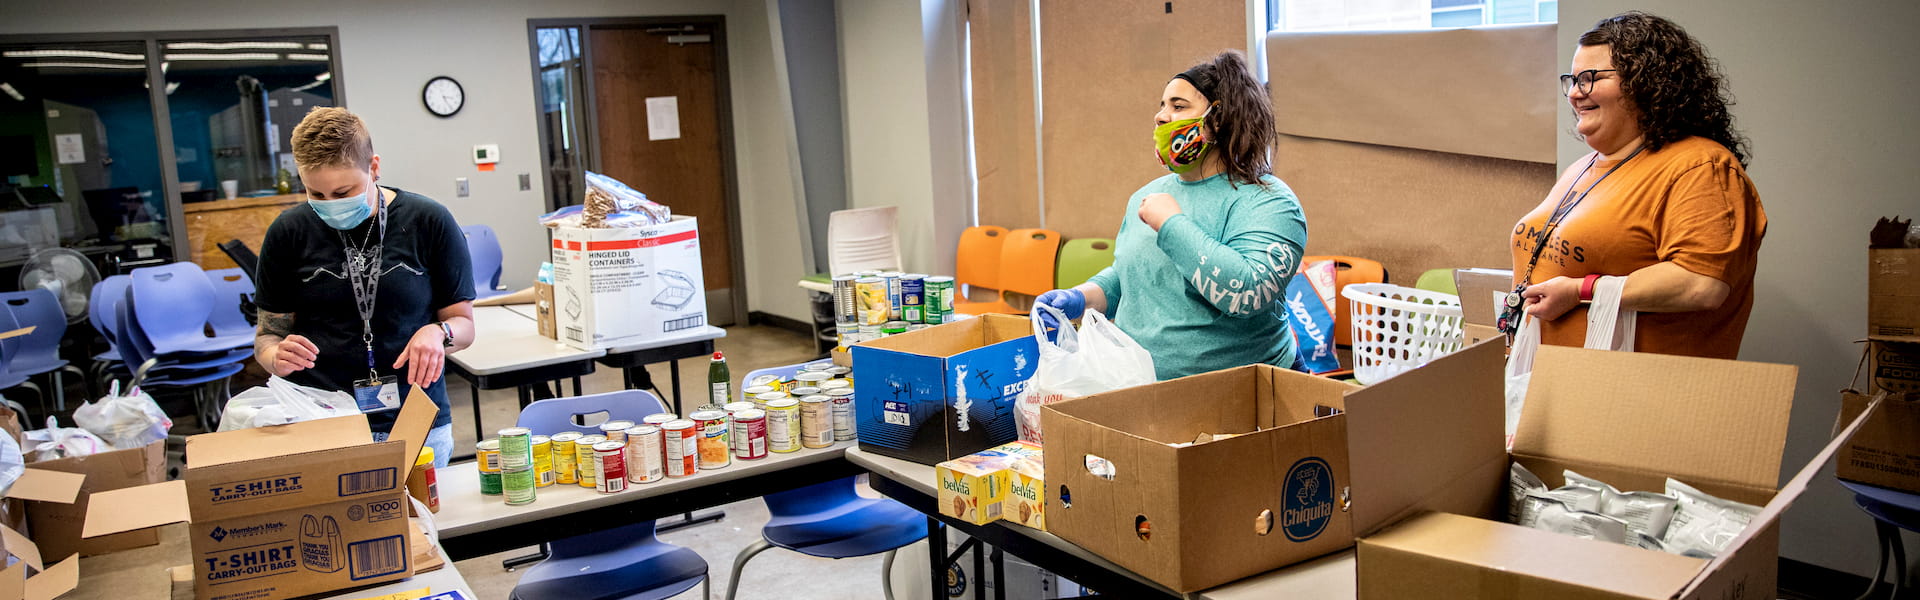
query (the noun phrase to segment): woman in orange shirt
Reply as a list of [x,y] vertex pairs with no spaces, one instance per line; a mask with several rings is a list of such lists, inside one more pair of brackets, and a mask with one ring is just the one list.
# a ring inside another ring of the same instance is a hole
[[1580,347],[1586,338],[1586,309],[1595,279],[1602,276],[1625,276],[1622,308],[1640,312],[1636,326],[1635,351],[1736,359],[1753,303],[1753,277],[1766,220],[1758,195],[1746,172],[1747,140],[1733,128],[1723,76],[1700,44],[1671,20],[1631,11],[1602,21],[1579,37],[1570,74],[1561,75],[1562,89],[1576,117],[1578,136],[1595,151],[1571,164],[1542,204],[1517,223],[1511,237],[1517,292],[1502,319],[1505,328],[1517,326],[1519,309],[1541,321],[1543,343]]

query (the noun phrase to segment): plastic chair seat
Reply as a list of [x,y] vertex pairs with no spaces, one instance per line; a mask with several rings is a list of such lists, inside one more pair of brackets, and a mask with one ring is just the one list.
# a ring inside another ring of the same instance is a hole
[[206,271],[207,276],[216,293],[214,308],[207,321],[216,336],[255,335],[255,327],[248,323],[241,309],[242,299],[256,293],[255,286],[242,268],[231,268]]
[[[694,550],[661,542],[654,535],[653,521],[627,526],[554,542],[553,556],[527,569],[511,593],[511,597],[520,600],[653,600],[669,598],[699,585],[708,574],[708,565]],[[560,543],[574,541],[595,551],[590,554],[563,556]]]
[[59,345],[66,332],[67,323],[65,311],[53,291],[41,288],[20,291],[0,293],[0,306],[4,306],[12,322],[7,328],[34,326],[34,333],[9,340],[10,344],[0,345],[0,355],[4,355],[7,372],[31,376],[64,368],[69,362],[59,357]]
[[822,512],[802,517],[773,517],[763,531],[764,537],[775,546],[821,558],[843,558],[875,554],[908,545],[927,536],[925,515],[892,500],[863,498]]
[[147,387],[181,387],[202,384],[227,378],[236,374],[243,369],[244,365],[236,362],[209,370],[201,371],[193,371],[170,375],[152,375],[141,384]]
[[62,369],[68,365],[69,361],[62,359],[56,359],[51,361],[10,361],[6,366],[8,372],[30,377]]
[[163,355],[186,351],[221,351],[252,345],[254,335],[250,332],[208,337],[203,332],[216,304],[216,293],[206,275],[198,266],[191,263],[178,262],[160,266],[135,269],[131,276],[130,295],[134,305],[133,319],[122,317],[121,324],[136,324],[151,342],[156,354]]
[[0,372],[0,389],[5,389],[19,386],[25,383],[29,380],[29,376],[11,372]]

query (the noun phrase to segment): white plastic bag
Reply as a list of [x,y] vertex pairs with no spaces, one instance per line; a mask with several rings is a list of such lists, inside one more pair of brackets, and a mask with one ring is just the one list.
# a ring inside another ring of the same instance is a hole
[[109,445],[98,437],[84,429],[58,427],[55,417],[49,416],[46,422],[47,428],[24,432],[29,449],[22,449],[37,462],[96,454],[113,450]]
[[126,395],[120,395],[119,382],[115,381],[107,396],[95,402],[88,402],[76,409],[73,418],[76,424],[97,436],[116,449],[140,448],[155,441],[164,440],[173,423],[148,394],[137,389]]
[[356,414],[360,411],[352,395],[344,392],[330,391],[299,385],[276,376],[270,378],[265,386],[250,388],[229,399],[218,429],[224,431],[309,421],[324,418]]
[[[1036,341],[1039,347],[1039,361],[1032,377],[1015,403],[1020,439],[1037,444],[1044,443],[1039,418],[1040,406],[1061,400],[1155,382],[1156,378],[1152,357],[1146,350],[1097,311],[1086,311],[1082,324],[1077,330],[1061,311],[1051,306],[1036,303],[1031,316]],[[1056,342],[1047,338],[1041,315],[1043,311],[1052,314],[1060,324]]]
[[[1624,290],[1626,277],[1601,277],[1595,283],[1592,303],[1589,307],[1587,334],[1584,344],[1585,348],[1633,352],[1638,312],[1621,309],[1620,303]],[[1510,447],[1525,402],[1535,355],[1540,345],[1541,331],[1537,320],[1524,313],[1510,349],[1507,362],[1505,391],[1506,411],[1505,433]]]

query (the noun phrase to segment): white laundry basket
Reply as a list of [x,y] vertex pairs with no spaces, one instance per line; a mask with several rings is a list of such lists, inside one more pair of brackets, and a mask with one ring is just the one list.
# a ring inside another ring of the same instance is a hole
[[1357,283],[1345,286],[1340,294],[1350,301],[1352,352],[1355,377],[1363,385],[1376,383],[1458,350],[1463,346],[1462,312],[1458,297],[1454,295],[1381,283]]

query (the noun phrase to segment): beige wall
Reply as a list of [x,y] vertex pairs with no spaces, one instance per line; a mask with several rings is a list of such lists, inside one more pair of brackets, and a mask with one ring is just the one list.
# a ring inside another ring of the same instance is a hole
[[[1920,54],[1920,38],[1913,37],[1910,24],[1920,21],[1920,3],[1898,0],[1823,3],[1726,0],[1563,0],[1560,4],[1559,65],[1569,65],[1576,38],[1599,19],[1632,8],[1674,19],[1698,38],[1722,64],[1738,103],[1733,109],[1739,127],[1753,140],[1751,174],[1770,220],[1756,281],[1756,302],[1740,358],[1799,365],[1799,383],[1782,476],[1790,475],[1828,440],[1837,405],[1837,393],[1853,374],[1865,328],[1866,234],[1877,216],[1920,213],[1920,171],[1912,167],[1920,150],[1910,58]],[[1782,556],[1863,575],[1873,569],[1875,540],[1868,518],[1851,504],[1851,496],[1830,479],[1830,468],[1788,514],[1782,530]],[[1563,133],[1557,158],[1563,168],[1589,149]],[[1572,129],[1572,119],[1563,111],[1558,123],[1562,131]]]
[[[780,126],[766,0],[714,1],[678,0],[623,1],[567,0],[528,2],[493,0],[457,4],[363,0],[297,3],[204,0],[188,3],[100,0],[69,2],[20,0],[0,4],[0,33],[41,33],[337,26],[348,105],[371,123],[383,161],[383,181],[425,194],[447,205],[460,222],[488,224],[498,232],[506,255],[503,283],[511,287],[527,286],[545,253],[545,233],[533,220],[544,211],[544,171],[541,167],[526,26],[529,18],[596,17],[721,14],[727,17],[737,171],[751,308],[804,320],[807,315],[805,301],[792,284],[802,273],[797,229],[786,149],[791,128]],[[449,120],[433,117],[420,106],[419,88],[436,74],[460,79],[468,98],[462,112]],[[468,155],[476,144],[499,144],[503,158],[495,172],[476,172]],[[454,197],[454,178],[469,177],[472,196]],[[531,191],[518,191],[517,176],[525,172],[534,179]]]

